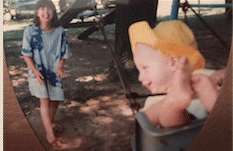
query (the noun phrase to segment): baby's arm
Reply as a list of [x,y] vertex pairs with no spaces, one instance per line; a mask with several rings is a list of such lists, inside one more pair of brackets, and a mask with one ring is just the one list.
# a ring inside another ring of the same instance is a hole
[[174,71],[174,75],[171,88],[170,91],[162,101],[153,105],[149,108],[144,111],[150,122],[155,126],[169,127],[182,125],[190,121],[190,115],[186,110],[192,100],[194,95],[193,91],[191,87],[191,71],[186,58],[182,58],[174,57],[174,64],[175,62]]
[[40,73],[36,67],[32,58],[25,55],[23,55],[25,61],[29,67],[30,67],[34,74],[37,80],[40,85],[44,84],[43,80],[41,79],[44,79],[43,75]]
[[[177,126],[182,125],[190,121],[190,115],[186,110],[186,108],[180,108],[179,101],[175,102],[176,98],[172,97],[166,96],[163,100],[152,105],[152,106],[147,108],[144,112],[144,113],[147,117],[151,123],[151,124],[155,126],[168,127]],[[176,103],[171,103],[174,102]],[[184,101],[186,101],[185,99]]]
[[226,69],[227,68],[216,71],[212,74],[211,73],[210,78],[212,78],[213,82],[220,88],[221,88],[224,78],[225,78]]
[[191,79],[192,81],[192,86],[194,90],[196,97],[200,99],[201,101],[201,102],[207,111],[208,113],[212,110],[215,103],[217,99],[219,93],[217,88],[217,84],[214,82],[213,81],[211,77],[205,75],[199,74],[194,74]]
[[59,62],[58,66],[56,70],[56,75],[60,78],[66,78],[67,77],[63,70],[64,65],[65,63],[65,59],[61,59]]
[[144,114],[145,114],[152,125],[157,126],[161,125],[159,121],[159,115],[160,109],[161,109],[164,102],[164,100],[160,101],[152,105],[142,112],[144,112]]
[[180,57],[174,57],[174,65],[175,63],[174,70],[174,74],[170,91],[165,98],[164,103],[160,111],[159,119],[160,121],[161,126],[165,127],[169,127],[182,125],[190,121],[190,115],[186,110],[190,103],[193,99],[194,95],[193,91],[191,87],[191,68],[190,70],[188,59],[184,57],[178,58]]

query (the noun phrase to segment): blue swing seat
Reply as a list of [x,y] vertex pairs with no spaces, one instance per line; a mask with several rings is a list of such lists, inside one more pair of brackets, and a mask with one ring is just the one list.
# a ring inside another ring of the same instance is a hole
[[[141,127],[138,129],[139,133],[139,140],[140,151],[183,151],[188,150],[192,143],[196,138],[200,131],[206,120],[206,118],[201,120],[195,119],[191,121],[191,123],[179,127],[165,128],[159,128],[151,124],[146,116],[143,112],[138,112],[136,115],[136,119]],[[135,135],[134,135],[131,140],[132,150],[136,151],[136,142]]]

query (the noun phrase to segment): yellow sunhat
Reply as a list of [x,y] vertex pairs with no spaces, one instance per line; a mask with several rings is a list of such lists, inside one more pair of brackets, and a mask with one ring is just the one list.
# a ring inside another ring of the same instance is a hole
[[177,20],[173,20],[175,21],[167,21],[161,22],[153,29],[149,26],[148,22],[144,21],[139,22],[132,24],[129,28],[129,35],[131,46],[132,51],[134,54],[135,48],[139,43],[144,44],[153,48],[160,51],[164,56],[184,56],[189,60],[189,64],[192,71],[194,71],[198,69],[204,68],[205,64],[205,59],[197,49],[197,44],[193,33],[189,27],[181,21]]

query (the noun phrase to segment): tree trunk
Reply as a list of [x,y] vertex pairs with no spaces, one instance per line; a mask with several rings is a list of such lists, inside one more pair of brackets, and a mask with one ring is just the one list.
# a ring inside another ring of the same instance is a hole
[[[121,65],[125,73],[129,80],[134,77],[137,77],[137,73],[133,62],[131,48],[129,39],[128,30],[129,26],[133,23],[144,20],[149,22],[150,26],[153,27],[156,21],[156,17],[158,0],[130,0],[128,5],[117,5],[116,10],[116,29],[115,34],[116,38],[115,45],[115,54]],[[114,69],[113,63],[111,67],[110,65],[110,69]]]
[[[226,8],[226,11],[225,12],[228,18],[231,19],[232,19],[232,8]],[[226,5],[228,3],[232,4],[232,0],[225,0]]]

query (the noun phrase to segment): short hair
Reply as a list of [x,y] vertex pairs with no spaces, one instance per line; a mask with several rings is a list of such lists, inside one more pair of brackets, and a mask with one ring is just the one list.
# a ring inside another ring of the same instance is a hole
[[34,8],[34,20],[33,22],[37,27],[40,26],[40,20],[38,16],[37,17],[38,9],[42,7],[46,7],[46,6],[51,9],[52,9],[53,13],[53,17],[50,23],[51,23],[51,26],[55,28],[60,26],[59,20],[58,19],[56,10],[55,6],[52,1],[48,0],[39,0],[36,4]]

